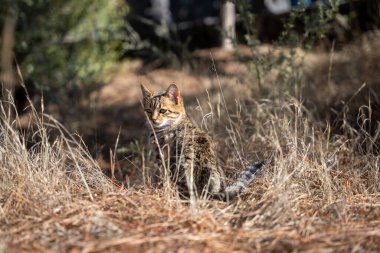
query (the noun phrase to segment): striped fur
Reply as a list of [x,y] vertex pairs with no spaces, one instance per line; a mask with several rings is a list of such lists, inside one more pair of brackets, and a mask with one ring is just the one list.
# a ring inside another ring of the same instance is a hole
[[244,191],[256,177],[258,174],[268,162],[267,160],[262,160],[248,166],[241,172],[239,176],[234,183],[228,186],[222,191],[215,193],[212,194],[212,198],[227,201],[234,199],[237,195]]
[[246,168],[241,173],[234,183],[226,187],[223,187],[224,175],[217,163],[216,154],[214,144],[210,136],[200,128],[194,126],[187,116],[184,107],[183,101],[178,88],[175,84],[171,84],[165,92],[154,93],[141,84],[144,110],[152,127],[153,132],[150,137],[151,148],[155,151],[157,162],[162,166],[169,165],[168,172],[169,170],[171,180],[175,183],[181,196],[188,197],[192,195],[203,196],[208,196],[214,199],[228,201],[234,198],[240,193],[246,189],[266,163],[265,161],[260,161]]

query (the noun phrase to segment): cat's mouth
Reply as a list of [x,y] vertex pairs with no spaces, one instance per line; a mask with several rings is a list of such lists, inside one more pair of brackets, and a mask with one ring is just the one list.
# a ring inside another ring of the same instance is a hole
[[151,121],[153,126],[155,127],[153,128],[159,128],[157,129],[162,128],[163,128],[167,126],[168,124],[169,123],[165,120],[161,122],[153,121]]

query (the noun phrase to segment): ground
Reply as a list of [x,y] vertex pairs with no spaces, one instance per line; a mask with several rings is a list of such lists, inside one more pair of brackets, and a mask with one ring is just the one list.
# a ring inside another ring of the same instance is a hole
[[[0,173],[0,252],[253,252],[292,252],[296,251],[319,252],[375,252],[380,250],[379,138],[378,95],[379,87],[380,59],[378,34],[370,33],[339,49],[328,51],[308,51],[297,49],[297,55],[292,67],[279,65],[265,73],[260,86],[249,64],[254,58],[247,47],[241,45],[240,56],[217,49],[201,50],[193,53],[191,65],[158,69],[140,59],[132,59],[115,67],[108,75],[106,84],[90,94],[90,98],[75,104],[75,112],[68,111],[65,117],[57,115],[65,127],[52,119],[36,114],[37,130],[34,135],[39,142],[27,150],[12,122],[5,117],[1,128]],[[180,87],[188,112],[195,122],[211,134],[217,142],[221,162],[229,177],[233,178],[243,165],[267,157],[272,161],[241,197],[229,203],[202,199],[193,203],[180,199],[170,185],[165,187],[152,184],[149,176],[155,165],[150,162],[145,142],[148,131],[140,104],[141,95],[139,84],[143,83],[155,89],[165,87],[173,81]],[[257,48],[261,52],[271,51],[274,57],[282,52],[290,52],[288,48],[275,49],[268,44]],[[277,79],[279,72],[295,78],[290,85],[283,83],[290,78]],[[84,144],[76,136],[67,133],[65,128],[83,137]],[[50,142],[51,133],[56,133],[57,139]],[[120,163],[108,158],[115,154]],[[52,115],[56,112],[54,108],[50,108]]]

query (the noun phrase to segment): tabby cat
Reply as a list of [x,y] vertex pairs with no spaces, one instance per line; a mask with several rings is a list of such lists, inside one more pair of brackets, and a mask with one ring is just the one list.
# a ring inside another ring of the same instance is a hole
[[186,114],[183,99],[178,88],[175,84],[171,84],[166,90],[162,92],[154,93],[143,85],[141,85],[143,97],[143,104],[144,110],[149,119],[149,122],[152,127],[152,132],[150,136],[150,142],[155,153],[157,162],[168,169],[172,181],[176,183],[178,190],[182,197],[188,197],[192,194],[199,196],[209,196],[213,198],[227,201],[233,199],[247,187],[266,162],[260,161],[246,168],[232,185],[224,187],[223,173],[217,164],[216,151],[214,144],[210,136],[191,122]]

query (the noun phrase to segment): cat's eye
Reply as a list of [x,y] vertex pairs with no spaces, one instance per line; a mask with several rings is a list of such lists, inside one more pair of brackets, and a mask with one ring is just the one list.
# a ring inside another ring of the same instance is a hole
[[145,112],[149,114],[153,113],[152,112],[151,109],[145,109]]
[[167,112],[169,110],[165,109],[161,109],[160,108],[159,113],[163,114]]

